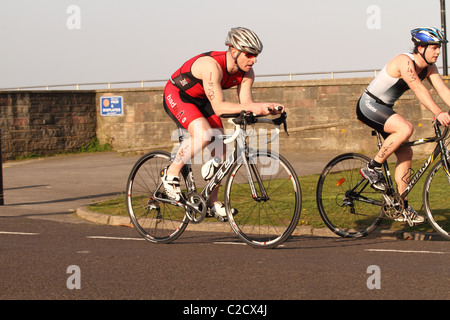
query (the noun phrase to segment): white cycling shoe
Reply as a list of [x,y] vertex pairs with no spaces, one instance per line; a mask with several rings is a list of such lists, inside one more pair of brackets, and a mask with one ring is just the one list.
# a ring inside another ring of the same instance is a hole
[[409,225],[412,226],[423,223],[426,221],[424,217],[420,215],[410,206],[407,207],[409,208],[405,208],[401,216],[396,219],[395,220],[395,221],[402,222],[408,222]]
[[[221,202],[217,201],[215,202],[214,202],[213,206],[209,207],[210,216],[212,216],[216,217],[219,221],[223,222],[228,220],[226,212],[225,207]],[[233,208],[231,208],[233,216],[236,214],[237,214],[237,210]]]
[[164,168],[161,172],[161,179],[166,193],[168,197],[176,201],[180,201],[180,200],[182,196],[180,186],[180,181],[178,176],[175,176],[167,175],[167,168]]

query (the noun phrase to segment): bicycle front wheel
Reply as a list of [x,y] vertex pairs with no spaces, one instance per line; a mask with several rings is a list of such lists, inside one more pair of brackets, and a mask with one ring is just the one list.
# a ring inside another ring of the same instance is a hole
[[[175,240],[180,236],[187,226],[189,221],[183,208],[178,206],[172,205],[160,200],[166,198],[160,175],[161,171],[170,164],[170,153],[163,151],[154,151],[146,154],[139,159],[134,166],[129,176],[127,184],[127,193],[126,200],[128,212],[132,223],[137,230],[146,240],[156,243],[168,243]],[[182,190],[185,181],[182,177],[180,180]]]
[[[240,161],[236,162],[231,169],[226,182],[224,199],[229,221],[234,232],[246,243],[257,248],[273,248],[283,243],[293,232],[297,226],[301,211],[301,190],[299,181],[294,169],[284,157],[275,153],[259,151],[248,156],[249,165],[249,172],[244,164]],[[253,196],[252,189],[248,179],[252,179],[257,194]],[[239,212],[234,216],[231,213],[231,207]]]
[[382,194],[373,190],[368,182],[359,173],[361,168],[367,164],[370,159],[364,155],[353,153],[346,153],[338,156],[329,162],[324,169],[319,179],[316,191],[316,198],[318,209],[322,219],[329,229],[339,236],[352,238],[365,236],[372,232],[381,223],[383,215],[381,208],[382,198]]
[[434,229],[438,233],[446,239],[450,240],[450,208],[448,200],[448,195],[450,191],[450,175],[445,169],[442,162],[439,162],[433,167],[425,181],[423,192],[423,199],[424,205],[428,218],[429,222]]

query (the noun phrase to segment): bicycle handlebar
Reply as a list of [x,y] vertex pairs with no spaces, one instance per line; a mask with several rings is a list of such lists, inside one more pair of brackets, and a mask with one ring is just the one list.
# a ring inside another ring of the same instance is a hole
[[[279,128],[282,123],[284,125],[284,129],[287,135],[289,135],[287,129],[287,125],[286,121],[287,115],[285,111],[279,117],[274,119],[262,118],[262,116],[257,116],[253,113],[248,113],[244,110],[239,114],[224,114],[220,116],[223,118],[230,118],[229,122],[235,125],[236,129],[232,136],[224,140],[224,143],[227,144],[234,141],[237,137],[241,131],[241,127],[248,125],[246,124],[266,123],[271,124],[276,126],[276,131],[278,136],[280,130]],[[282,107],[277,107],[276,110],[282,110]]]

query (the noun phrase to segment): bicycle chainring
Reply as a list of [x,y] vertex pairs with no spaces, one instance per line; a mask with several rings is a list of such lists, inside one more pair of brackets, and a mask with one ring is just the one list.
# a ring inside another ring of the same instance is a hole
[[390,195],[383,194],[384,201],[383,202],[382,210],[387,218],[395,219],[401,216],[403,212],[404,208],[404,201],[402,197],[397,193],[394,193]]
[[191,222],[196,224],[201,222],[205,219],[207,212],[207,205],[205,200],[200,194],[193,192],[188,195],[188,201],[186,204],[186,215],[189,219]]

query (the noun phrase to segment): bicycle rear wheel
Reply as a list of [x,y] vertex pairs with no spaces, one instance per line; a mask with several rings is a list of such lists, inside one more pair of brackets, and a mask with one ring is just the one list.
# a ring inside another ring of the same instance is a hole
[[450,205],[448,201],[448,195],[450,191],[450,175],[445,169],[441,161],[434,166],[426,178],[423,191],[423,199],[424,205],[428,218],[429,222],[434,229],[438,233],[446,239],[450,240]]
[[[258,195],[254,199],[249,182],[249,177],[245,165],[240,161],[234,164],[226,181],[224,201],[229,221],[234,232],[246,243],[257,248],[273,248],[283,243],[293,232],[297,226],[301,211],[301,188],[295,170],[285,158],[275,153],[259,151],[248,156],[250,167],[250,173]],[[234,217],[231,213],[231,208],[237,209],[238,213]],[[262,189],[266,194],[261,194]]]
[[[128,212],[132,222],[137,231],[148,241],[156,243],[168,243],[173,241],[181,235],[187,226],[189,221],[185,214],[185,210],[181,207],[157,200],[166,198],[160,175],[162,169],[170,164],[170,153],[163,151],[156,151],[145,154],[137,161],[130,173],[127,184],[127,193],[126,200]],[[180,180],[182,191],[184,186],[185,181],[182,177]]]
[[382,201],[382,194],[372,189],[369,184],[360,174],[360,170],[370,159],[364,155],[353,153],[346,153],[338,156],[329,162],[324,169],[319,179],[316,191],[316,199],[319,211],[323,221],[331,231],[342,237],[360,237],[365,236],[372,232],[381,223],[383,215],[380,204]]

